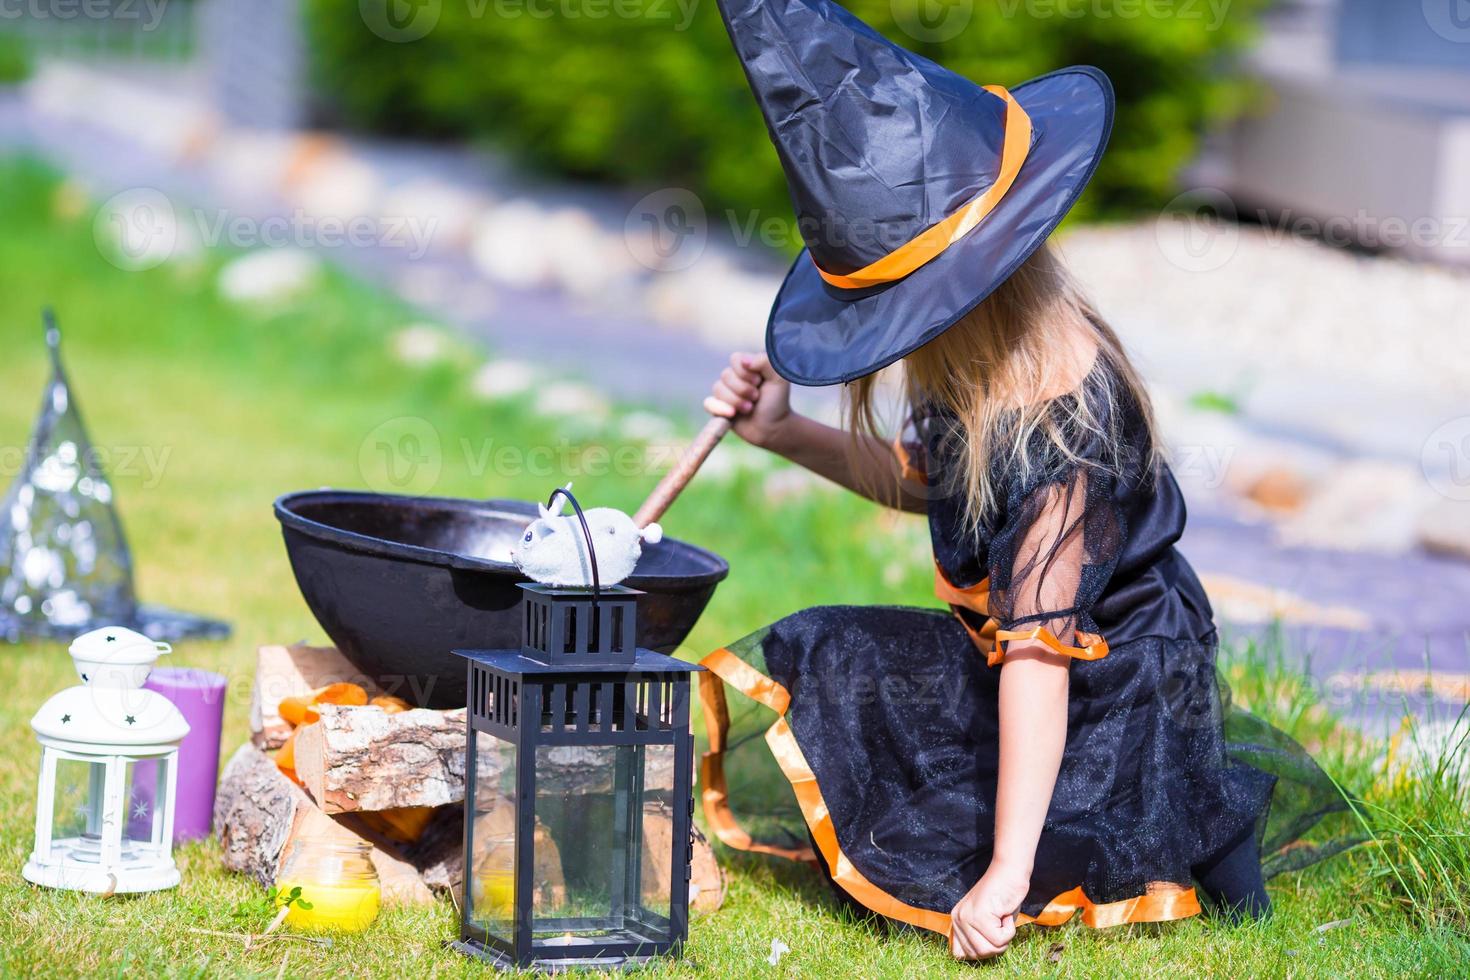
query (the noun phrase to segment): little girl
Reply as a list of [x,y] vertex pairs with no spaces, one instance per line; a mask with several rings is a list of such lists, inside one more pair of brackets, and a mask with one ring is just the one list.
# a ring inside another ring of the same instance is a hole
[[[1185,527],[1185,503],[1161,455],[1147,393],[1115,335],[1080,294],[1045,241],[1092,174],[1111,128],[1112,88],[1096,69],[1072,68],[1008,90],[978,87],[892,44],[827,0],[726,0],[721,9],[787,174],[807,250],[796,261],[771,311],[766,354],[734,354],[705,403],[742,437],[884,505],[929,515],[938,596],[952,611],[827,606],[798,613],[704,660],[712,679],[701,688],[712,731],[702,790],[711,827],[728,845],[800,856],[800,849],[758,844],[733,822],[723,764],[728,716],[720,680],[779,713],[766,738],[793,789],[826,872],[845,895],[879,914],[948,934],[955,957],[983,958],[1005,951],[1019,923],[1059,924],[1079,911],[1090,926],[1182,918],[1200,912],[1195,882],[1217,910],[1254,917],[1269,911],[1260,858],[1340,804],[1331,784],[1290,740],[1222,703],[1211,609],[1197,577],[1174,547]],[[846,432],[791,412],[791,384],[845,384]],[[877,434],[876,372],[898,363],[907,420],[893,447]],[[1269,768],[1290,771],[1296,815],[1268,814],[1278,781]],[[1253,744],[1226,744],[1226,718]]]

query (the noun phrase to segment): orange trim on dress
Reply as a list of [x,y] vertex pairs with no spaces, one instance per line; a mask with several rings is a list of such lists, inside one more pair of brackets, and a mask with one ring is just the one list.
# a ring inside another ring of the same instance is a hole
[[978,632],[962,617],[958,617],[979,650],[987,656],[987,666],[994,667],[1002,663],[1007,652],[1005,644],[1014,641],[1038,640],[1057,654],[1085,661],[1099,660],[1107,656],[1110,648],[1101,635],[1077,631],[1076,636],[1085,644],[1082,648],[1064,645],[1047,629],[1040,627],[1022,631],[1000,630],[999,623],[989,612],[989,577],[970,587],[961,588],[950,582],[940,565],[935,562],[935,595],[951,606],[965,609],[987,618],[983,627]]
[[1135,923],[1172,921],[1198,915],[1201,911],[1195,889],[1168,883],[1158,883],[1142,896],[1110,903],[1098,904],[1088,899],[1081,885],[1054,899],[1035,917],[1017,916],[1020,920],[1043,926],[1056,926],[1066,923],[1080,910],[1082,923],[1091,928],[1100,929]]
[[1076,631],[1076,637],[1088,645],[1081,647],[1064,645],[1048,630],[1039,626],[1029,630],[998,630],[996,634],[997,646],[987,657],[988,666],[995,666],[1001,663],[1008,652],[1005,644],[1014,641],[1039,641],[1054,653],[1079,660],[1088,661],[1100,660],[1108,655],[1109,647],[1105,640],[1099,635]]
[[990,187],[952,214],[920,233],[908,242],[863,268],[845,275],[831,273],[816,266],[818,272],[827,283],[844,289],[859,289],[892,282],[905,277],[935,258],[969,232],[999,204],[1014,182],[1029,153],[1033,128],[1029,115],[1003,86],[989,85],[983,88],[1005,101],[1006,108],[1004,141],[997,175]]
[[902,432],[892,441],[892,448],[900,468],[900,480],[907,482],[916,482],[927,486],[927,474],[922,468],[914,465],[912,459],[912,455],[902,441]]
[[[785,687],[762,674],[724,647],[700,662],[709,672],[700,675],[700,697],[705,710],[710,749],[701,760],[705,817],[720,840],[733,848],[772,854],[797,860],[811,860],[811,850],[774,847],[757,843],[736,822],[729,808],[722,761],[730,719],[721,686],[724,682],[779,714],[764,737],[795,794],[802,814],[834,881],[856,900],[877,914],[949,937],[951,930],[950,915],[905,904],[865,878],[840,849],[830,811],[786,719],[791,697]],[[1080,886],[1054,898],[1037,916],[1017,915],[1018,924],[1062,925],[1080,911],[1084,925],[1098,929],[1131,923],[1166,921],[1194,916],[1201,911],[1194,889],[1161,882],[1139,897],[1105,904],[1092,903]]]
[[[720,841],[734,849],[758,853],[764,853],[794,861],[813,862],[816,854],[809,848],[786,848],[755,841],[736,821],[729,807],[727,782],[724,771],[723,760],[729,723],[729,715],[721,678],[707,671],[698,677],[698,693],[705,716],[710,748],[701,758],[700,771],[701,797],[707,822],[711,830]],[[742,667],[746,665],[727,651],[721,650],[706,658],[706,662],[723,653]],[[731,676],[742,676],[738,669],[731,669]],[[722,664],[723,669],[733,668],[734,664]]]

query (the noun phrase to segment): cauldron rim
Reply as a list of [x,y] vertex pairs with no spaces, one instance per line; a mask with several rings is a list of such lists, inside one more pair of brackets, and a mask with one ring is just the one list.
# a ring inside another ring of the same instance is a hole
[[[536,504],[508,498],[475,499],[421,496],[323,488],[283,494],[274,501],[273,510],[281,526],[338,547],[372,556],[452,569],[507,574],[524,578],[513,563],[404,543],[348,530],[305,517],[295,509],[304,504],[359,504],[404,508],[413,506],[487,516],[535,517]],[[682,575],[633,574],[626,582],[631,586],[681,590],[701,588],[722,581],[729,573],[728,563],[718,554],[683,540],[665,537],[666,541],[702,559],[710,568],[704,572]]]

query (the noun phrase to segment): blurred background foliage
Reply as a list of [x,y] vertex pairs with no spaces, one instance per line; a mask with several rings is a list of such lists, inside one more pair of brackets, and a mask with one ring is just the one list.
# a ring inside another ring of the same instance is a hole
[[[356,0],[306,0],[315,86],[323,116],[348,126],[396,136],[487,139],[534,167],[573,177],[640,185],[678,185],[700,192],[708,206],[791,214],[782,175],[713,0],[444,0],[435,31],[407,45],[381,40],[356,16],[343,16]],[[1206,125],[1240,114],[1251,99],[1251,85],[1232,69],[1232,58],[1254,35],[1257,16],[1270,0],[1236,0],[1224,5],[1187,0],[847,0],[845,6],[890,38],[980,83],[1014,84],[1069,64],[1093,64],[1108,72],[1117,87],[1119,106],[1112,147],[1078,213],[1082,218],[1123,215],[1167,202]],[[945,16],[966,16],[968,24],[951,39],[924,43],[914,36],[944,35]]]
[[20,38],[10,34],[0,34],[0,86],[16,84],[25,81],[31,72],[30,56],[26,47]]

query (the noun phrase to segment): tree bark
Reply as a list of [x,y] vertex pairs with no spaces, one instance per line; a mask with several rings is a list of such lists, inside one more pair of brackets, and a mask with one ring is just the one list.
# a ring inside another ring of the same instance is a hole
[[[252,745],[242,745],[226,765],[216,796],[214,822],[223,847],[225,868],[250,875],[263,885],[273,884],[292,844],[308,837],[348,843],[361,841],[365,838],[320,810],[301,789],[284,776],[269,757]],[[433,901],[432,893],[416,869],[393,849],[375,844],[370,854],[387,904],[425,904]]]
[[435,807],[464,800],[465,714],[463,709],[445,712],[419,709],[390,714],[380,708],[319,705],[320,721],[299,727],[294,744],[296,773],[315,802],[329,814],[411,807]]
[[259,647],[250,708],[250,727],[253,743],[259,748],[273,750],[280,747],[291,733],[293,727],[279,716],[278,707],[282,699],[289,697],[303,697],[332,683],[349,682],[362,686],[370,697],[380,693],[375,683],[364,675],[333,647],[314,647],[302,644],[289,646],[267,645]]

